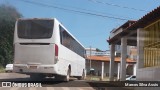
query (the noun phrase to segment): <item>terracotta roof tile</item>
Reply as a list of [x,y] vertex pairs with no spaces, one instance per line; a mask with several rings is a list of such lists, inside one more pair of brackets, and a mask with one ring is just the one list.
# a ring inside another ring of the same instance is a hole
[[125,29],[130,30],[128,29],[133,30],[137,28],[143,28],[148,25],[154,22],[155,21],[160,19],[160,6],[158,6],[158,7],[154,9],[150,12],[141,17],[141,18],[130,26]]
[[125,35],[131,31],[132,30],[136,30],[138,28],[143,28],[152,23],[160,19],[160,6],[159,6],[150,12],[141,17],[140,19],[133,23],[129,26],[124,29],[123,32],[118,33],[118,34],[113,37],[108,39],[107,42],[110,44],[121,37],[123,37],[123,35]]
[[[89,56],[85,58],[89,60],[92,59],[90,60],[100,61],[104,61],[109,62],[110,61],[110,57],[108,56],[90,56],[92,57]],[[130,63],[136,63],[136,61],[134,60],[130,60],[132,59],[127,58],[127,62]],[[115,62],[120,62],[121,58],[119,57],[115,57]]]

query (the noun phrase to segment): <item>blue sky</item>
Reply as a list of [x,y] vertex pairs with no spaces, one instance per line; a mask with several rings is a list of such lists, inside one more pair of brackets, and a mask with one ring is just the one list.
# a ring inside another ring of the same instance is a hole
[[[77,38],[85,47],[89,47],[89,46],[103,50],[109,50],[109,46],[105,39],[108,39],[110,32],[113,28],[117,28],[128,20],[137,20],[152,10],[160,5],[160,0],[29,0],[27,1],[42,3],[46,5],[53,6],[51,7],[46,6],[42,5],[39,5],[31,3],[23,2],[28,0],[0,0],[0,4],[5,3],[5,4],[9,4],[15,6],[18,11],[22,14],[24,18],[31,18],[35,17],[40,18],[56,18]],[[109,16],[110,18],[106,17],[90,15],[86,14],[69,11],[55,8],[54,6],[71,10],[81,11],[82,12],[93,13],[98,15]],[[119,19],[115,19],[110,17],[121,18]],[[137,10],[129,9],[129,8],[134,8]],[[121,19],[126,19],[124,20],[119,20]],[[141,11],[141,10],[145,10],[146,11]],[[126,7],[128,7],[127,8],[123,8]],[[98,1],[100,2],[95,2]],[[109,3],[110,5],[107,4]]]

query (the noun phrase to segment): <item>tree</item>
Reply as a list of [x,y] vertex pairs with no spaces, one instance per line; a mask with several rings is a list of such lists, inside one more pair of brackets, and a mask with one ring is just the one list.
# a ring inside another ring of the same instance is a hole
[[96,49],[97,52],[101,52],[103,51],[97,48]]
[[17,11],[15,7],[11,6],[12,5],[1,4],[0,7],[0,65],[4,66],[9,63],[12,63],[13,61],[13,42],[14,26],[17,18],[19,18],[23,16]]

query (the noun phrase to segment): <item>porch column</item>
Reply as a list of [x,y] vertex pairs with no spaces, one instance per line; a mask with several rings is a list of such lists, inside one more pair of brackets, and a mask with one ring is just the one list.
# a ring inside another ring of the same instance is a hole
[[102,67],[101,71],[102,69],[101,73],[102,71],[101,76],[101,80],[103,80],[104,74],[104,62],[102,62]]
[[110,62],[109,75],[109,81],[114,81],[114,66],[115,52],[115,46],[116,45],[112,44],[110,46],[110,55],[111,53],[110,58]]
[[121,37],[121,56],[120,69],[120,81],[125,81],[126,79],[126,65],[127,51],[127,37],[123,37],[122,39]]
[[142,28],[138,28],[137,31],[137,69],[143,68],[144,66],[144,47],[143,49],[144,43],[144,30]]
[[118,63],[118,68],[117,79],[118,81],[120,78],[120,63]]
[[133,73],[133,75],[137,76],[136,75],[136,64],[134,64]]

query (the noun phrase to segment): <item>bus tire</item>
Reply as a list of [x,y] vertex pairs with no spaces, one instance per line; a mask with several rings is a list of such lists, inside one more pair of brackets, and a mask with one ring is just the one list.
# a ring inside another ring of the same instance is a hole
[[68,69],[67,74],[66,76],[59,75],[55,75],[55,79],[58,81],[63,81],[68,82],[70,79],[70,72],[71,74],[70,69]]
[[64,81],[68,82],[70,79],[71,70],[69,69],[68,68],[67,74],[68,75],[64,76]]
[[85,78],[85,73],[83,69],[82,76],[76,78],[79,80],[84,80]]

